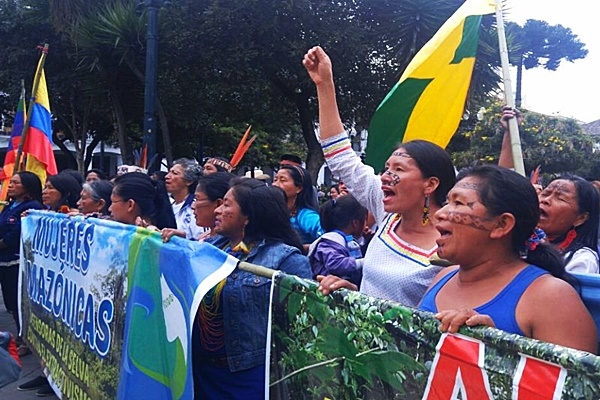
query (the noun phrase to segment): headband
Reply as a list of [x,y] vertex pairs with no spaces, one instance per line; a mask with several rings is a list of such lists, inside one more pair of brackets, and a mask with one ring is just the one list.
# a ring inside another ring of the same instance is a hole
[[214,165],[219,166],[223,168],[228,172],[229,172],[230,174],[233,169],[232,164],[231,166],[228,162],[215,158],[209,158],[206,162]]
[[295,165],[292,165],[293,168],[300,174],[301,178],[301,182],[304,187],[305,177],[305,176],[303,168],[299,167]]

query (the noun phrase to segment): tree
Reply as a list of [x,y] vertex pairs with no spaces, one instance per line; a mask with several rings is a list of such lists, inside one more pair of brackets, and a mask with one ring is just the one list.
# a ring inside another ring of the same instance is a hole
[[[526,171],[531,171],[539,165],[544,174],[558,174],[568,172],[583,176],[587,176],[600,159],[600,155],[594,152],[594,140],[583,131],[581,127],[575,120],[549,116],[522,110],[524,119],[519,128],[524,162]],[[449,147],[456,168],[467,167],[475,161],[486,163],[497,163],[501,147],[503,134],[499,121],[502,106],[501,102],[496,102],[486,109],[483,115],[483,120],[478,122],[456,135]]]
[[511,22],[506,24],[506,30],[510,45],[510,63],[517,67],[516,94],[515,102],[517,107],[521,107],[521,91],[523,68],[528,69],[542,67],[548,70],[554,71],[559,67],[562,60],[573,62],[586,57],[588,53],[583,44],[571,30],[561,25],[550,25],[546,22],[538,20],[528,19],[523,27]]
[[[269,165],[275,165],[280,154],[293,150],[306,155],[309,170],[314,177],[323,161],[320,147],[315,137],[317,126],[317,107],[314,88],[302,66],[301,59],[306,50],[317,43],[324,46],[334,59],[340,111],[348,129],[359,131],[367,126],[376,108],[415,54],[461,4],[463,0],[405,0],[399,3],[385,0],[355,0],[348,2],[329,0],[301,0],[290,2],[271,0],[209,0],[185,1],[174,1],[160,11],[159,59],[157,88],[162,108],[158,108],[162,133],[174,143],[173,152],[176,156],[231,155],[239,137],[250,122],[259,138],[248,158]],[[135,13],[136,0],[108,0],[101,2],[78,0],[27,0],[41,24],[29,26],[24,36],[36,39],[34,47],[44,35],[36,34],[41,25],[55,36],[51,43],[52,54],[60,54],[60,62],[47,63],[58,68],[48,76],[56,123],[70,140],[83,140],[101,133],[104,139],[117,135],[125,163],[130,161],[132,144],[141,143],[141,126],[143,111],[144,16]],[[470,99],[479,99],[495,89],[499,78],[493,71],[497,62],[496,40],[490,35],[493,17],[485,18],[480,60],[476,66]],[[11,81],[16,95],[19,81],[14,79],[19,63],[1,63],[0,83]],[[16,36],[0,29],[3,42],[16,44]],[[15,0],[0,0],[1,4],[23,3]],[[264,158],[259,143],[269,147]],[[89,153],[77,160],[87,163]],[[25,51],[15,46],[15,55]]]
[[[194,105],[195,113],[209,116],[212,121],[257,123],[274,138],[301,133],[308,147],[307,169],[315,176],[323,160],[320,147],[315,137],[316,115],[315,90],[301,64],[301,57],[307,49],[316,44],[324,46],[333,58],[341,114],[348,127],[359,131],[367,126],[376,108],[420,47],[429,40],[446,19],[463,3],[458,0],[440,0],[427,2],[408,0],[400,3],[378,0],[344,2],[307,0],[284,3],[272,0],[230,1],[216,1],[204,0],[194,9],[186,9],[185,25],[169,23],[181,29],[165,33],[171,43],[185,43],[185,52],[167,58],[187,72],[185,83],[190,95],[203,95]],[[498,80],[497,74],[479,74],[487,84],[484,90],[494,87]],[[172,99],[178,101],[172,95],[181,96],[181,91],[170,90]],[[480,69],[491,70],[490,64],[480,64]],[[172,89],[177,77],[173,76],[168,89]],[[181,21],[178,16],[172,15],[175,20]],[[180,50],[171,46],[170,51]]]

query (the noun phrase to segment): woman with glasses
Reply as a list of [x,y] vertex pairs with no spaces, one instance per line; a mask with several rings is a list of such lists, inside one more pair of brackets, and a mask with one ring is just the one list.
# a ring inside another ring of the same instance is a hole
[[114,186],[111,196],[111,204],[109,211],[114,220],[122,223],[160,229],[167,228],[176,228],[176,223],[168,195],[162,182],[153,180],[146,174],[138,172],[131,172],[118,176],[114,181]]

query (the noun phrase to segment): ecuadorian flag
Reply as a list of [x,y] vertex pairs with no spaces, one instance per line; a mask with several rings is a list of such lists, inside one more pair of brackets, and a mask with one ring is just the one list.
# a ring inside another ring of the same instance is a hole
[[50,105],[45,76],[41,58],[36,71],[36,75],[40,73],[40,80],[34,98],[34,103],[31,108],[29,128],[23,148],[23,152],[27,159],[25,169],[34,173],[39,176],[42,183],[45,182],[47,175],[52,175],[57,174],[57,168],[52,146],[53,146]]
[[495,9],[495,0],[467,0],[443,25],[430,41],[426,43],[413,59],[404,72],[399,81],[388,94],[377,109],[370,123],[368,142],[366,152],[366,162],[377,169],[382,167],[392,148],[400,141],[404,142],[416,139],[428,140],[443,147],[447,145],[455,132],[461,119],[475,61],[481,19],[482,15],[493,13]]

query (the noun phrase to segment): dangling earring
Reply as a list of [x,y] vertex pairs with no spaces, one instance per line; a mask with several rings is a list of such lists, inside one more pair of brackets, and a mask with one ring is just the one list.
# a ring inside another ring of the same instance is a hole
[[424,205],[423,209],[422,224],[425,225],[429,222],[430,202],[430,196],[428,193],[425,197]]

